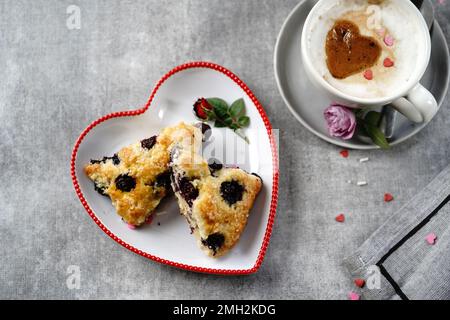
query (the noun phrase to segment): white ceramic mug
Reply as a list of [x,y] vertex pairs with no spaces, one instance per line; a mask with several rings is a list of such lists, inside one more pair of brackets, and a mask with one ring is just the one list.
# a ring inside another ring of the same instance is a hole
[[319,0],[317,4],[311,10],[305,22],[302,33],[301,42],[301,51],[304,68],[309,78],[313,84],[333,101],[349,106],[362,108],[367,107],[379,107],[390,104],[398,111],[410,120],[417,123],[426,122],[430,121],[436,113],[438,109],[436,100],[430,92],[419,83],[426,69],[430,59],[431,51],[431,41],[427,25],[421,13],[410,0],[390,0],[403,2],[411,17],[424,34],[421,50],[424,50],[422,57],[412,68],[414,68],[407,86],[399,87],[399,90],[393,94],[380,98],[365,98],[355,97],[340,91],[327,82],[321,74],[316,69],[313,64],[319,55],[315,52],[309,52],[311,51],[307,43],[308,39],[308,35],[311,31],[311,24],[318,19],[319,11],[323,5],[329,5],[330,1],[338,3],[340,0]]

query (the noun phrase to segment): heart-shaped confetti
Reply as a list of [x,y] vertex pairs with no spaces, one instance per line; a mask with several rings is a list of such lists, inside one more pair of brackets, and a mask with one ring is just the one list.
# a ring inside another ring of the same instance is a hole
[[387,57],[387,58],[384,59],[383,63],[384,67],[389,68],[389,67],[393,67],[394,65],[394,61]]
[[427,235],[426,238],[425,238],[428,244],[433,245],[436,243],[437,236],[433,233],[431,233]]
[[335,220],[338,222],[343,223],[345,220],[345,215],[343,214],[339,214],[339,215],[335,217]]
[[351,292],[348,294],[348,298],[351,300],[360,300],[360,295],[354,292]]
[[393,200],[394,199],[393,195],[389,193],[385,193],[384,196],[384,200],[385,202],[389,202]]
[[363,288],[365,284],[365,280],[360,278],[358,278],[354,280],[355,285],[360,288]]
[[363,73],[364,78],[368,80],[372,80],[373,78],[373,74],[372,70],[369,69],[367,70]]
[[389,34],[385,36],[383,40],[386,45],[390,47],[394,45],[394,38],[390,35]]
[[340,153],[341,156],[345,158],[347,158],[349,155],[349,151],[347,150],[342,150]]

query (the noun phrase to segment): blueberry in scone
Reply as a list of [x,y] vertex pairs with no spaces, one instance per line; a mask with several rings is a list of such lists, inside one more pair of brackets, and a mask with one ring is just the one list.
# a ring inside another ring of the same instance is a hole
[[142,148],[149,150],[155,145],[157,140],[157,136],[153,136],[147,139],[142,140],[141,143]]
[[181,123],[175,126],[164,129],[159,135],[148,138],[133,144],[122,149],[112,157],[104,157],[100,160],[93,160],[84,168],[87,175],[94,183],[95,190],[101,194],[109,197],[117,212],[125,222],[137,226],[143,224],[154,211],[162,199],[172,191],[170,179],[171,174],[169,164],[171,146],[175,144],[196,149],[201,148],[202,134],[200,129],[192,125]]
[[245,191],[244,187],[238,182],[234,180],[230,180],[232,181],[226,181],[222,182],[220,188],[220,192],[222,197],[230,206],[237,202],[242,200],[242,196],[244,191]]
[[257,195],[261,191],[262,181],[260,177],[248,173],[243,170],[235,168],[227,168],[215,161],[208,163],[198,154],[175,145],[171,153],[172,187],[176,195],[181,212],[185,217],[200,246],[209,256],[218,257],[227,253],[238,241],[245,227],[251,209]]

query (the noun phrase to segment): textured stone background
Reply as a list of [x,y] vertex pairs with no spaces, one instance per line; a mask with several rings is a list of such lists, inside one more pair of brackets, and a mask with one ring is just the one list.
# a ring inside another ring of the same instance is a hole
[[[352,152],[349,159],[340,158],[338,147],[323,142],[297,123],[285,107],[276,87],[273,71],[273,49],[281,24],[299,0],[159,1],[32,1],[2,0],[0,4],[0,211],[0,298],[214,298],[271,298],[344,299],[352,284],[341,264],[343,258],[353,251],[383,222],[448,164],[450,153],[450,119],[448,98],[435,119],[420,133],[404,144],[390,151]],[[76,197],[69,174],[69,158],[74,141],[85,126],[100,116],[113,111],[135,108],[144,104],[154,83],[171,68],[188,60],[210,60],[230,68],[248,83],[264,106],[275,128],[280,128],[281,167],[280,198],[272,240],[260,271],[255,276],[229,277],[194,274],[154,263],[127,251],[111,240],[91,221]],[[66,7],[76,3],[81,9],[81,30],[67,30],[66,25]],[[69,264],[81,267],[81,290],[69,290],[66,286],[66,271]],[[435,2],[439,21],[450,41],[450,5]],[[364,188],[347,185],[347,179],[366,179],[370,184]],[[342,211],[348,218],[345,224],[334,223],[334,216]],[[384,191],[395,195],[395,201],[387,204],[383,202]],[[371,158],[370,162],[361,165],[357,160],[365,155]]]

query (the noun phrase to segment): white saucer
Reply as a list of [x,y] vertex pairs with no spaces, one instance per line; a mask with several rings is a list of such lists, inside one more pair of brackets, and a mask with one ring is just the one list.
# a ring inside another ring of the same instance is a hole
[[[286,105],[298,121],[310,131],[319,137],[331,143],[342,147],[356,149],[375,149],[379,147],[366,139],[357,137],[346,141],[329,136],[323,114],[324,109],[332,102],[318,93],[305,74],[301,58],[301,34],[304,22],[309,12],[318,0],[303,0],[292,11],[284,23],[278,37],[275,48],[274,63],[276,81],[281,95]],[[423,85],[433,93],[440,107],[445,97],[449,83],[449,54],[445,37],[437,21],[435,21],[431,32],[432,50],[430,63],[421,81]],[[417,124],[411,122],[401,115],[397,113],[394,134],[389,141],[391,145],[396,145],[415,135],[428,124],[427,123]]]

